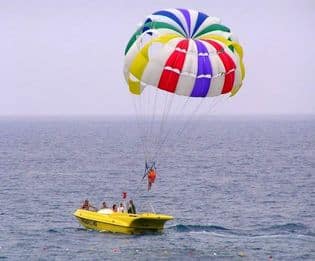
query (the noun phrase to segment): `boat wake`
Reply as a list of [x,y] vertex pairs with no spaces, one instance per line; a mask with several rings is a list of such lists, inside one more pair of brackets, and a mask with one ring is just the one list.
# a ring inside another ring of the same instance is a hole
[[266,227],[260,226],[258,225],[259,228],[255,229],[245,229],[227,228],[222,226],[214,225],[189,225],[179,224],[166,228],[166,230],[171,231],[175,231],[179,233],[201,232],[206,233],[210,233],[219,236],[232,236],[243,237],[241,236],[248,237],[265,237],[284,236],[289,235],[306,236],[315,240],[315,233],[311,229],[311,228],[303,224],[299,223],[289,223],[285,224],[277,224]]
[[187,225],[180,224],[166,228],[169,230],[174,230],[177,232],[210,232],[222,231],[226,231],[230,230],[224,227],[213,225]]

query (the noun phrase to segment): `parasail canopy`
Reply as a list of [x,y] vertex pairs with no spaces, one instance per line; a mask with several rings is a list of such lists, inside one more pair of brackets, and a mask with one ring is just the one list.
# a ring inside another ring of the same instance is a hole
[[208,16],[204,13],[188,9],[168,9],[155,12],[147,17],[144,22],[132,36],[127,45],[125,51],[124,75],[129,87],[130,92],[140,96],[148,85],[167,92],[190,97],[212,97],[226,94],[235,95],[242,85],[245,73],[243,61],[243,50],[237,39],[228,27],[220,23],[220,19]]

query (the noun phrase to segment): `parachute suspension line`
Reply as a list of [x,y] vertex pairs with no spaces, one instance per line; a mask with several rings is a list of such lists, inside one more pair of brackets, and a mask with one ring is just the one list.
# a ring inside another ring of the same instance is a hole
[[[155,115],[157,110],[158,93],[158,89],[154,88],[155,96],[154,94],[153,109],[150,106],[151,102],[149,98],[151,95],[150,90],[151,92],[152,88],[145,88],[140,96],[140,101],[138,98],[139,104],[138,102],[139,108],[136,107],[137,120],[140,115],[140,124],[138,123],[140,133],[143,134],[141,139],[143,147],[145,158],[145,162],[151,164],[153,154],[151,152],[154,147],[152,143],[150,133],[153,129],[149,123],[154,124]],[[142,192],[141,188],[145,176],[140,180],[136,189],[135,196],[138,197],[140,192]],[[150,118],[151,114],[151,110],[155,113],[153,115],[154,119]],[[170,96],[165,96],[168,97]]]
[[[140,121],[139,128],[139,133],[141,133],[142,141],[143,139],[143,144],[145,159],[146,162],[150,160],[151,145],[150,136],[150,125],[148,122],[150,119],[151,114],[150,107],[151,102],[150,88],[146,88],[149,86],[145,85],[142,91],[139,96],[140,96],[139,117]],[[139,38],[140,36],[137,47],[139,52],[147,43],[155,37],[154,34],[153,30],[155,29],[157,21],[153,21],[150,26],[148,32],[142,32],[142,34],[136,37]],[[141,26],[141,30],[144,30],[145,27],[148,27],[144,24]]]
[[[131,97],[134,108],[136,119],[136,124],[138,132],[137,135],[139,135],[140,139],[140,147],[141,147],[144,154],[145,158],[147,158],[146,154],[146,150],[143,138],[141,134],[142,134],[141,129],[140,109],[141,109],[141,96],[132,94],[130,97]],[[140,185],[142,184],[139,184],[134,192],[134,196],[135,198],[138,197]],[[129,172],[129,179],[131,182],[131,177]],[[136,171],[132,170],[132,172],[136,173]],[[138,175],[132,175],[135,177]],[[140,151],[141,153],[141,148]]]
[[[219,101],[222,101],[222,96],[216,96],[211,99],[209,103],[209,109],[206,111],[211,115],[210,113],[213,112],[214,106],[215,108]],[[177,131],[177,136],[179,137],[182,135],[191,119],[197,112],[201,106],[202,101],[195,110],[193,115],[191,115],[190,119],[187,120],[185,125],[183,127],[178,133]],[[196,116],[194,122],[196,123],[193,125],[195,130],[199,127],[202,121],[200,119],[205,116],[203,114],[199,114],[197,117]],[[193,140],[191,139],[190,139],[191,141]],[[203,98],[202,100],[204,100]]]
[[[163,135],[164,125],[166,124],[168,117],[170,111],[173,103],[172,103],[175,96],[175,92],[177,91],[175,91],[171,94],[173,95],[168,95],[168,93],[166,93],[165,105],[164,106],[162,118],[160,126],[159,134],[157,135],[157,139],[156,139],[154,156],[153,160],[156,160],[158,148],[160,147],[160,143]],[[174,64],[176,64],[179,56],[176,56],[175,61],[174,59]],[[171,75],[172,74],[169,74],[166,82],[169,82]],[[170,102],[167,101],[170,100]],[[171,97],[170,99],[168,98]]]
[[[211,98],[211,99],[207,107],[209,108],[205,111],[208,112],[206,115],[212,115],[213,112],[215,108],[220,103],[222,103],[226,97],[224,96],[218,96]],[[194,123],[192,132],[196,131],[200,126],[203,121],[199,120],[205,115],[201,114],[197,116],[195,122],[197,122],[197,124],[195,124]],[[193,139],[188,139],[186,145],[189,148],[194,141],[195,143],[195,139],[191,138]],[[176,144],[171,144],[172,146],[170,151],[172,152],[170,153],[176,153],[176,152],[175,148]],[[184,127],[180,133],[178,133],[178,137],[179,137],[185,132]],[[192,133],[190,133],[190,136],[194,137],[197,135],[192,135]],[[192,126],[191,126],[187,128],[187,130],[192,128]],[[229,97],[228,95],[227,97]]]
[[140,113],[140,109],[136,106],[139,105],[140,107],[140,97],[136,96],[137,95],[132,95],[133,99],[133,103],[136,114],[136,121],[138,132],[140,137],[140,141],[143,152],[146,158],[146,151],[144,141],[141,132],[141,126]]
[[180,137],[188,125],[191,120],[199,110],[205,99],[203,98],[201,98],[199,103],[198,103],[196,107],[190,115],[186,119],[184,123],[182,128],[178,131],[177,130],[176,136],[179,137]]
[[154,149],[154,154],[153,152],[154,158],[152,159],[157,161],[156,156],[157,158],[157,151],[162,138],[166,123],[167,123],[167,121],[170,109],[172,105],[172,102],[175,96],[175,95],[173,92],[172,95],[166,94],[163,95],[166,96],[165,101],[162,117],[159,130],[157,135],[157,139],[155,140]]
[[150,113],[150,107],[149,109],[150,99],[150,90],[149,88],[145,88],[143,91],[143,101],[144,105],[143,106],[144,110],[143,123],[144,141],[146,148],[147,158],[149,161],[150,149],[148,139],[149,139],[148,134],[148,121]]
[[[140,140],[146,162],[148,159],[148,154],[147,147],[145,144],[144,134],[142,130],[143,130],[143,124],[145,124],[143,121],[143,116],[145,115],[140,115],[144,112],[140,109],[143,108],[143,105],[142,105],[144,102],[141,94],[140,97],[136,95],[132,95],[133,97],[133,104],[135,109],[136,115],[136,121],[138,129],[139,137],[140,135]],[[143,179],[141,179],[138,184],[135,190],[134,194],[134,198],[138,198],[139,194],[142,190],[140,190],[142,183]]]
[[[149,128],[149,137],[152,142],[155,138],[154,129],[155,122],[156,108],[157,107],[156,105],[157,101],[158,89],[156,86],[154,92],[153,110],[153,116],[152,116]],[[149,151],[151,152],[150,157],[153,161],[155,159],[153,158],[152,158],[154,154],[153,153],[153,148]],[[152,145],[154,145],[153,143]]]
[[217,99],[216,98],[212,104],[210,104],[209,109],[208,111],[213,113],[214,109],[216,108],[218,104],[222,103],[223,101],[228,99],[229,97],[229,95],[220,95],[222,96],[218,96]]
[[159,124],[159,130],[158,130],[154,140],[153,143],[152,150],[153,148],[153,159],[151,160],[156,160],[155,155],[155,151],[157,146],[158,146],[160,139],[161,134],[162,136],[165,121],[166,119],[167,109],[169,105],[169,100],[173,101],[172,100],[172,99],[174,96],[174,94],[170,95],[167,92],[166,94],[161,92],[162,97],[164,101],[164,107],[163,105],[162,115],[159,115],[159,117],[161,117]]
[[139,101],[138,113],[139,117],[139,133],[144,146],[143,147],[143,151],[145,159],[147,158],[147,151],[145,141],[145,133],[143,131],[143,114],[142,116],[143,110],[143,98],[141,93],[139,96],[138,102]]
[[[135,196],[137,197],[144,192],[140,189],[143,184],[143,181],[147,173],[147,167],[151,167],[152,161],[155,159],[151,157],[153,156],[152,149],[154,148],[154,144],[152,144],[152,139],[150,133],[152,132],[153,128],[154,121],[157,113],[156,113],[158,106],[157,107],[158,97],[157,98],[159,89],[155,88],[154,87],[155,91],[151,88],[146,88],[143,96],[142,103],[142,107],[145,107],[144,110],[145,115],[143,125],[141,126],[142,130],[145,134],[144,144],[145,148],[145,161],[146,167],[144,171],[144,174],[138,184],[136,190]],[[154,94],[153,109],[151,105],[150,107],[151,102],[147,96],[151,96],[152,92],[150,94],[150,90],[156,93]],[[153,117],[149,119],[149,115],[150,117],[153,110]]]
[[[180,108],[181,102],[179,102],[179,106],[178,107],[175,111],[176,114],[176,112],[180,115],[184,115],[184,113],[183,113],[186,108],[189,108],[188,105],[192,100],[190,96],[187,96],[185,99],[185,101]],[[169,133],[170,135],[173,128],[173,126],[170,126],[167,132],[166,133],[165,139],[167,139],[168,136],[169,138]],[[180,99],[183,97],[180,97],[182,96],[178,97]],[[162,143],[160,147],[163,145]]]
[[157,213],[156,212],[153,206],[149,200],[149,204],[153,213]]
[[[179,115],[183,114],[180,112],[184,111],[184,110],[189,102],[190,102],[191,98],[190,100],[191,97],[187,96],[185,99],[184,105],[183,103],[180,109],[178,109],[180,107],[181,103],[179,103],[179,105],[177,109],[175,111],[176,113],[177,111]],[[161,150],[162,145],[166,142],[163,141],[161,142],[160,142],[156,148],[155,153],[155,157],[157,157],[157,156]],[[167,138],[171,132],[173,128],[173,126],[169,126],[168,130],[166,131],[166,135],[160,140],[164,140],[167,139]],[[183,97],[179,97],[177,98],[181,98]]]
[[[199,110],[202,104],[205,99],[201,99],[201,101],[190,116],[191,117],[187,118],[183,126],[183,128],[182,128],[177,132],[177,136],[180,137],[183,133],[185,130],[188,124],[194,116]],[[195,122],[199,122],[200,125],[200,120],[203,115],[201,114],[199,114],[195,119],[194,123]],[[213,101],[218,97],[215,97],[215,99],[211,99],[210,102],[210,104],[213,104]],[[197,129],[196,126],[197,125],[194,125],[194,129]]]
[[[207,110],[208,113],[212,112],[214,107],[218,104],[218,101],[222,100],[222,96],[216,96],[211,99],[209,103],[210,107],[209,105],[210,110]],[[194,130],[199,129],[200,126],[202,121],[201,122],[201,118],[205,116],[202,113],[195,117],[195,123],[194,125],[190,127],[191,128],[193,127]],[[185,126],[178,132],[177,133],[178,137],[180,137],[184,132],[190,120],[188,119],[186,122]],[[194,114],[196,114],[199,109],[201,105],[201,103],[199,103],[198,107],[195,109]],[[190,139],[191,143],[193,140],[194,139]],[[202,100],[204,100],[203,98]]]
[[153,91],[152,88],[147,88],[150,93],[147,105],[148,105],[147,110],[148,113],[146,119],[146,130],[147,138],[148,154],[148,158],[150,161],[152,152],[151,143],[151,127],[152,117],[153,109],[153,105],[152,105],[154,101],[153,102],[152,91]]
[[151,126],[150,127],[152,120],[151,116],[152,114],[152,107],[151,96],[152,88],[146,88],[145,90],[145,94],[143,95],[144,99],[144,105],[145,109],[144,113],[145,113],[143,125],[143,130],[145,134],[145,140],[146,152],[147,158],[146,156],[146,161],[151,161],[152,159],[152,149]]
[[[172,138],[177,137],[177,138],[180,137],[184,130],[188,125],[188,124],[194,116],[199,110],[204,100],[205,99],[200,99],[196,107],[191,113],[185,120],[182,128],[175,133]],[[168,142],[172,140],[173,139],[167,138],[173,136],[169,133],[171,133],[171,129],[169,129],[169,131],[160,145],[159,150],[158,149],[157,153],[160,153],[162,149],[163,146]],[[177,144],[173,144],[174,147]],[[184,108],[185,107],[182,107],[182,111]],[[192,99],[191,97],[188,98]]]
[[144,104],[145,109],[144,126],[145,138],[145,142],[147,150],[147,156],[149,160],[150,158],[150,148],[149,143],[148,128],[149,130],[148,122],[150,113],[150,109],[149,104],[150,106],[150,100],[151,96],[149,92],[150,92],[149,88],[146,88],[146,95],[145,93],[144,98],[145,106]]
[[147,160],[148,156],[148,148],[146,142],[145,129],[145,115],[146,111],[145,102],[145,95],[144,91],[145,91],[144,89],[143,92],[138,96],[140,96],[139,103],[140,101],[139,107],[139,111],[140,127],[139,132],[142,138],[144,146],[144,152],[145,160]]

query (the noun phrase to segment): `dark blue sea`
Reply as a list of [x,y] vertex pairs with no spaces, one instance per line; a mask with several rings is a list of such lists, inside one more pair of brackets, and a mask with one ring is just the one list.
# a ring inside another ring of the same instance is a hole
[[[140,145],[139,130],[133,118],[74,117],[20,118],[9,117],[0,119],[0,219],[0,259],[17,260],[270,260],[315,260],[315,116],[277,116],[227,117],[217,116],[209,119],[202,119],[176,139],[159,154],[158,175],[152,190],[147,193],[145,182],[141,182],[144,169],[144,156]],[[134,199],[138,211],[150,211],[152,206],[156,212],[173,215],[176,219],[167,223],[163,233],[135,236],[95,232],[82,229],[72,214],[86,197],[98,207],[104,199],[109,204],[120,202],[122,191],[127,191],[129,196]],[[173,124],[175,128],[178,123],[174,120]]]

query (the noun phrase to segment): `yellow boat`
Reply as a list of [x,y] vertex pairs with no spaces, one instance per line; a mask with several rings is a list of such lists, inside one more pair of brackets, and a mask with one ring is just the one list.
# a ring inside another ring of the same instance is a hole
[[128,234],[141,234],[149,232],[162,232],[165,222],[174,219],[172,216],[162,214],[148,213],[133,214],[125,213],[120,213],[108,211],[103,211],[101,210],[97,212],[81,209],[77,209],[73,214],[78,220],[81,225],[86,228],[103,232],[108,232]]

